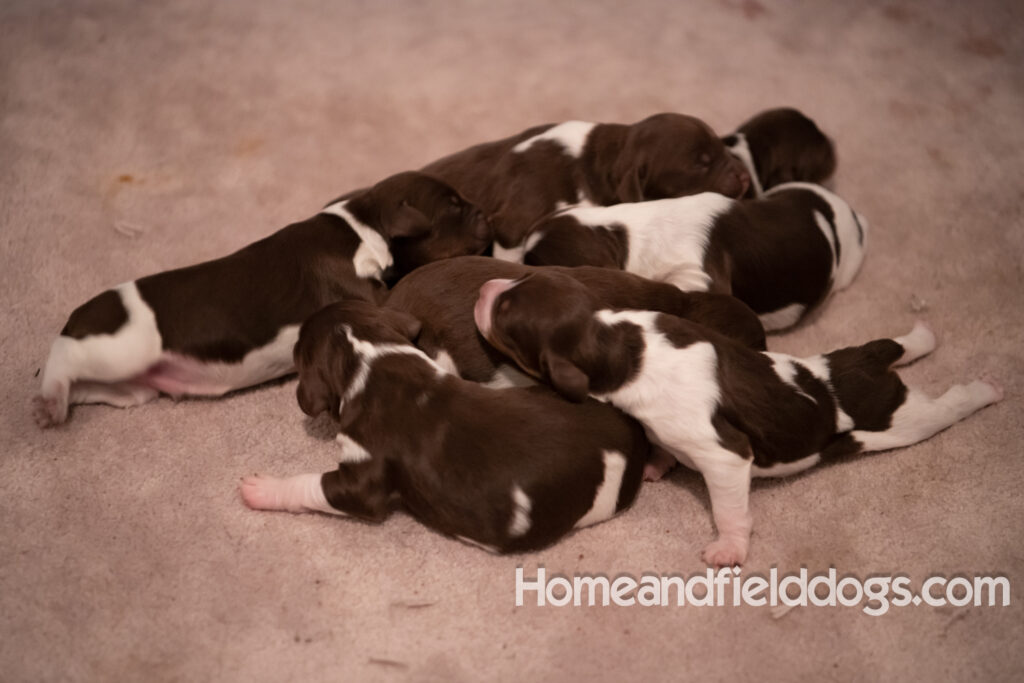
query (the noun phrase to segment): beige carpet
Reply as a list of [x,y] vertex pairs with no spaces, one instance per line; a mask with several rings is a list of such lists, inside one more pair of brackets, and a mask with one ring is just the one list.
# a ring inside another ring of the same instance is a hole
[[[1017,2],[565,2],[128,2],[4,1],[0,7],[0,296],[3,301],[0,496],[0,676],[4,681],[639,680],[673,679],[1020,680],[1024,667],[1022,440],[1024,244],[1024,12]],[[775,620],[767,608],[514,608],[514,569],[620,574],[703,572],[698,552],[712,534],[706,494],[696,475],[684,472],[644,489],[631,512],[534,555],[499,558],[439,536],[400,514],[378,528],[328,517],[250,513],[236,496],[237,477],[251,471],[285,474],[330,468],[334,449],[296,408],[293,380],[219,401],[160,401],[137,410],[78,407],[65,427],[41,433],[28,408],[50,341],[74,306],[101,289],[136,276],[223,254],[314,211],[330,197],[476,142],[510,134],[532,124],[573,118],[629,122],[664,109],[699,115],[723,133],[760,109],[783,104],[801,107],[835,138],[841,156],[836,188],[873,223],[868,259],[857,281],[806,328],[769,340],[773,349],[805,354],[906,331],[921,316],[940,333],[940,349],[902,374],[931,393],[986,374],[1004,383],[1007,400],[914,448],[854,460],[753,491],[755,530],[748,572],[838,569],[841,574],[907,573],[916,585],[932,574],[1004,574],[1012,583],[1011,607],[908,607],[874,618],[854,608],[798,608]]]

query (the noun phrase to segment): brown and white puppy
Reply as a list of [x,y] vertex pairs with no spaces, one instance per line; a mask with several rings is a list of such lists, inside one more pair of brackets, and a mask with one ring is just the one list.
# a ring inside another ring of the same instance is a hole
[[[520,386],[533,383],[481,337],[474,324],[473,313],[481,285],[494,278],[516,279],[541,269],[484,257],[467,256],[429,264],[407,275],[389,292],[385,306],[413,315],[422,321],[422,329],[415,343],[433,359],[462,378],[489,384],[493,387]],[[718,294],[686,293],[671,285],[651,281],[631,274],[604,268],[551,268],[566,275],[583,285],[603,307],[645,309],[665,312],[696,321],[753,348],[765,349],[764,331],[755,314],[745,305],[732,297]]]
[[493,217],[496,236],[495,256],[502,256],[504,249],[519,247],[531,224],[559,207],[584,203],[605,205],[674,197],[712,190],[735,198],[744,194],[751,180],[742,163],[732,155],[708,125],[696,118],[674,113],[661,113],[630,125],[574,121],[538,126],[501,140],[480,144],[431,163],[421,170],[447,181]]
[[741,564],[746,558],[752,522],[748,501],[751,476],[786,476],[843,454],[891,449],[919,442],[1003,397],[999,386],[981,381],[955,386],[934,400],[904,385],[892,367],[917,360],[935,348],[935,336],[920,322],[909,334],[802,359],[783,354],[753,351],[682,318],[646,311],[611,311],[603,308],[584,287],[560,273],[536,272],[516,281],[494,280],[482,287],[475,320],[484,338],[518,362],[525,371],[550,383],[566,397],[578,401],[590,396],[607,401],[643,422],[652,443],[672,452],[680,462],[701,471],[709,490],[718,538],[703,550],[706,562],[717,565]]
[[777,108],[762,112],[740,126],[735,133],[723,138],[724,143],[736,157],[743,161],[751,177],[751,183],[744,197],[755,198],[779,184],[793,182],[825,183],[834,173],[837,165],[835,148],[832,142],[818,127],[814,121],[798,110],[791,108]]
[[752,307],[768,331],[783,329],[796,323],[812,308],[851,283],[862,263],[868,227],[867,221],[838,196],[820,186],[806,183],[788,183],[771,188],[760,200],[735,200],[716,193],[604,207],[576,207],[559,212],[537,223],[525,243],[524,262],[531,265],[596,266],[620,268],[654,280],[667,282],[687,291],[707,291],[731,294]]
[[404,273],[430,260],[483,251],[490,244],[491,232],[481,212],[443,182],[418,172],[397,174],[347,200],[329,206],[314,217],[289,226],[226,257],[145,277],[103,292],[76,309],[53,344],[43,374],[41,394],[33,400],[36,423],[44,427],[65,421],[70,403],[103,403],[123,407],[145,403],[163,392],[173,396],[196,395],[216,396],[292,373],[292,350],[301,321],[324,305],[346,297],[375,302],[384,298],[383,274],[389,267]]
[[300,380],[297,392],[300,407],[311,416],[327,411],[338,421],[337,441],[342,450],[339,469],[322,474],[302,474],[284,480],[258,476],[244,478],[240,491],[248,506],[258,509],[326,512],[379,521],[387,517],[391,497],[396,494],[413,515],[432,528],[499,552],[527,551],[549,545],[576,528],[603,521],[629,506],[637,494],[649,445],[639,424],[609,405],[592,400],[577,404],[566,401],[545,387],[490,389],[447,373],[411,343],[420,326],[414,317],[361,302],[347,301],[328,306],[304,322],[294,354]]

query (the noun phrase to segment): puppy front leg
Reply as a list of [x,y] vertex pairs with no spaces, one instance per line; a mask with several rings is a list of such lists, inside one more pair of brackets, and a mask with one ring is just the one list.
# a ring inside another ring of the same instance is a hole
[[752,461],[724,448],[715,448],[700,454],[689,454],[704,478],[710,494],[713,516],[719,537],[705,548],[701,556],[709,565],[722,566],[740,565],[744,562],[748,551],[752,522],[749,506],[749,497]]
[[260,510],[282,510],[295,513],[314,512],[353,516],[372,521],[380,521],[387,517],[389,492],[388,484],[384,475],[384,464],[377,460],[358,463],[342,463],[337,470],[321,474],[309,473],[282,479],[258,474],[242,478],[240,489],[243,500],[250,508]]

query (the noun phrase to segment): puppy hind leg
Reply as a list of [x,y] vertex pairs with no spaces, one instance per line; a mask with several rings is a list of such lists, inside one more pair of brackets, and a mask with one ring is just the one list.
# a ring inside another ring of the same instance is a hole
[[882,431],[854,430],[849,436],[856,441],[864,451],[881,451],[910,445],[925,440],[986,406],[999,401],[1003,398],[1003,389],[994,383],[978,380],[965,385],[955,385],[938,398],[929,398],[918,390],[908,389],[905,400],[892,415],[890,427]]
[[896,366],[906,365],[928,354],[935,349],[937,344],[934,332],[923,321],[917,321],[911,331],[907,334],[892,340],[902,347],[904,353],[891,365]]
[[84,381],[72,382],[69,396],[71,404],[94,404],[99,403],[121,408],[131,407],[144,404],[156,398],[160,394],[155,388],[131,381],[114,383],[107,383]]

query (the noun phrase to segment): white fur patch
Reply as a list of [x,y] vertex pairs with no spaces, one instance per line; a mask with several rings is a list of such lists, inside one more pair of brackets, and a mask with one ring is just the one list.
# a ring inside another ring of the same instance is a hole
[[525,244],[509,248],[505,248],[498,243],[494,241],[492,254],[495,259],[515,263],[523,263],[525,254]]
[[345,463],[357,463],[369,461],[372,455],[361,445],[345,433],[339,432],[336,436],[336,441],[341,448],[341,455],[338,462]]
[[649,279],[670,283],[686,291],[706,291],[710,284],[710,277],[704,270],[704,259],[711,230],[717,217],[731,208],[735,201],[717,193],[708,192],[692,196],[652,201],[620,204],[606,207],[575,207],[561,213],[573,217],[582,225],[595,228],[617,224],[625,227],[628,244],[628,252],[625,270]]
[[775,331],[785,329],[795,324],[802,316],[806,308],[803,304],[794,303],[773,312],[759,315],[758,317],[766,331]]
[[542,141],[553,141],[562,146],[566,154],[576,158],[581,156],[589,134],[596,124],[591,122],[575,121],[569,121],[557,125],[516,145],[512,151],[516,153],[522,153],[527,151],[535,144]]
[[373,278],[380,279],[386,269],[392,265],[393,259],[386,241],[380,233],[355,219],[345,207],[347,199],[325,207],[321,212],[335,215],[344,219],[358,236],[362,242],[353,257],[353,263],[357,276],[361,278]]
[[797,365],[795,359],[787,355],[773,352],[762,352],[772,360],[773,364],[773,368],[781,380],[792,387],[801,395],[816,404],[818,401],[801,389],[796,380]]
[[930,328],[919,320],[909,333],[900,337],[893,339],[905,349],[903,355],[896,361],[895,365],[905,365],[926,355],[936,348],[936,337]]
[[482,385],[492,389],[500,389],[518,387],[526,387],[538,384],[535,380],[515,367],[503,363],[497,367],[491,379]]
[[433,359],[436,365],[447,374],[459,375],[459,370],[452,356],[447,351],[443,350],[438,351],[436,358]]
[[349,325],[343,325],[346,336],[353,348],[354,353],[360,358],[360,365],[355,376],[340,401],[339,411],[349,401],[361,394],[365,387],[373,361],[383,356],[395,354],[404,354],[418,356],[427,362],[440,375],[448,373],[445,369],[420,349],[410,344],[376,344],[356,338]]
[[575,527],[584,527],[610,518],[615,515],[623,478],[626,467],[626,459],[620,452],[612,450],[603,450],[602,455],[604,470],[604,476],[601,484],[596,491],[593,504],[586,514],[576,522]]
[[814,466],[820,462],[820,454],[813,454],[799,460],[787,463],[778,463],[766,468],[752,466],[751,472],[753,477],[786,477],[806,470]]
[[[798,182],[791,182],[776,186],[765,192],[765,197],[787,189],[805,189],[816,193],[830,205],[835,219],[835,235],[826,218],[816,212],[815,218],[820,229],[832,248],[833,257],[837,251],[836,238],[838,238],[838,266],[834,263],[832,291],[840,291],[851,283],[861,267],[867,242],[868,222],[861,214],[855,214],[849,204],[836,194],[817,184]],[[861,225],[858,229],[858,218]]]
[[306,473],[283,479],[261,475],[244,477],[240,489],[244,501],[250,508],[262,510],[281,510],[293,512],[320,512],[337,515],[345,514],[330,505],[324,494],[322,484],[322,475],[314,473]]
[[728,149],[730,152],[741,160],[746,168],[751,178],[752,186],[754,190],[755,198],[760,198],[765,194],[757,173],[745,134],[741,133],[734,133],[737,139],[737,143]]
[[1003,394],[999,388],[988,382],[976,381],[966,385],[955,385],[940,397],[933,399],[914,389],[909,390],[904,403],[893,414],[890,428],[884,431],[853,430],[850,435],[861,444],[863,451],[878,451],[910,445],[930,437],[972,414],[983,407],[1001,400]]
[[528,532],[531,526],[531,520],[530,515],[532,507],[532,502],[528,495],[517,485],[513,485],[512,489],[513,513],[508,533],[509,536],[514,538],[523,536]]

